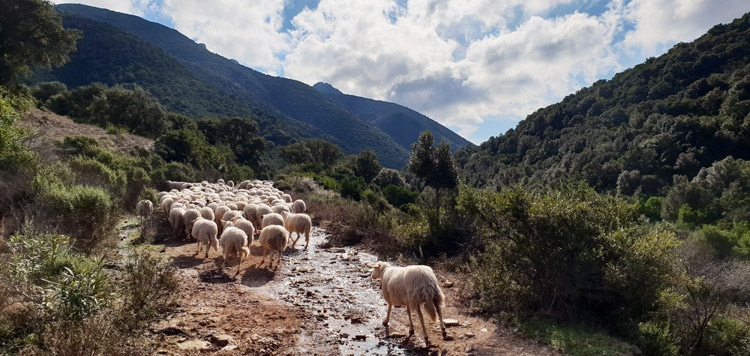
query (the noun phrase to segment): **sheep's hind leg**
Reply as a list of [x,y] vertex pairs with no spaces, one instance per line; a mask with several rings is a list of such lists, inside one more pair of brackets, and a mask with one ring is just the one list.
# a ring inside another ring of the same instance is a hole
[[426,345],[429,346],[429,343],[426,329],[423,316],[420,305],[417,305],[416,308],[417,314],[419,317],[420,321],[423,331],[425,342]]
[[407,304],[407,313],[409,320],[409,336],[413,335],[414,333],[414,328],[412,319],[411,310],[409,306]]
[[442,333],[444,340],[447,336],[447,335],[444,322],[443,319],[441,307],[437,302],[432,303],[434,304],[436,310],[440,321],[440,325]]

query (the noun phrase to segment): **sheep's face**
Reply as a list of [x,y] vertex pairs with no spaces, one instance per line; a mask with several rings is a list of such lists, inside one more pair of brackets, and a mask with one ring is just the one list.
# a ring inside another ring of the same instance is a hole
[[383,274],[385,270],[388,265],[382,262],[375,265],[373,266],[372,277],[373,279],[377,279],[382,278]]

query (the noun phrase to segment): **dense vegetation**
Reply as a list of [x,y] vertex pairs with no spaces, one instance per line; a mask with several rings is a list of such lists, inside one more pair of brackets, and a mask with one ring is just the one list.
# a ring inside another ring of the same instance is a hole
[[666,195],[676,176],[695,177],[699,171],[728,156],[740,159],[750,159],[750,72],[750,14],[727,25],[718,25],[692,43],[680,43],[665,54],[616,75],[609,81],[602,80],[567,97],[560,103],[538,110],[505,134],[491,138],[477,147],[458,153],[457,160],[470,184],[477,186],[500,187],[519,183],[537,186],[558,185],[562,182],[584,181],[598,190],[645,196]]

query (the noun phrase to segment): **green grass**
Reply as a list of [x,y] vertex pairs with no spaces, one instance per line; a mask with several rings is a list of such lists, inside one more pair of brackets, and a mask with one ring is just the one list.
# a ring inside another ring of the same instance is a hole
[[549,345],[556,350],[563,353],[574,356],[592,356],[597,355],[618,356],[633,355],[634,348],[630,345],[606,334],[592,329],[580,326],[558,324],[548,321],[530,321],[523,323],[519,329],[523,333],[538,341]]

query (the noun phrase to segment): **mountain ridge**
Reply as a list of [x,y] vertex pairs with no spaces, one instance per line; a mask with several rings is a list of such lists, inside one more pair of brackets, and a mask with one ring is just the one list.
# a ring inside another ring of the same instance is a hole
[[452,152],[464,147],[473,146],[470,142],[446,127],[423,114],[399,104],[356,96],[343,93],[328,83],[319,82],[312,87],[342,105],[347,109],[386,133],[404,148],[411,149],[411,144],[415,142],[420,132],[430,130],[437,143],[444,139],[450,143]]
[[409,151],[397,143],[385,133],[313,88],[296,80],[270,76],[243,66],[209,51],[203,46],[194,42],[177,31],[132,15],[127,15],[84,5],[70,4],[63,4],[55,6],[62,14],[73,13],[98,22],[108,24],[135,36],[175,58],[201,79],[261,110],[286,122],[290,118],[312,125],[331,137],[335,138],[334,142],[347,154],[357,153],[367,148],[372,148],[386,167],[401,168],[408,161]]

